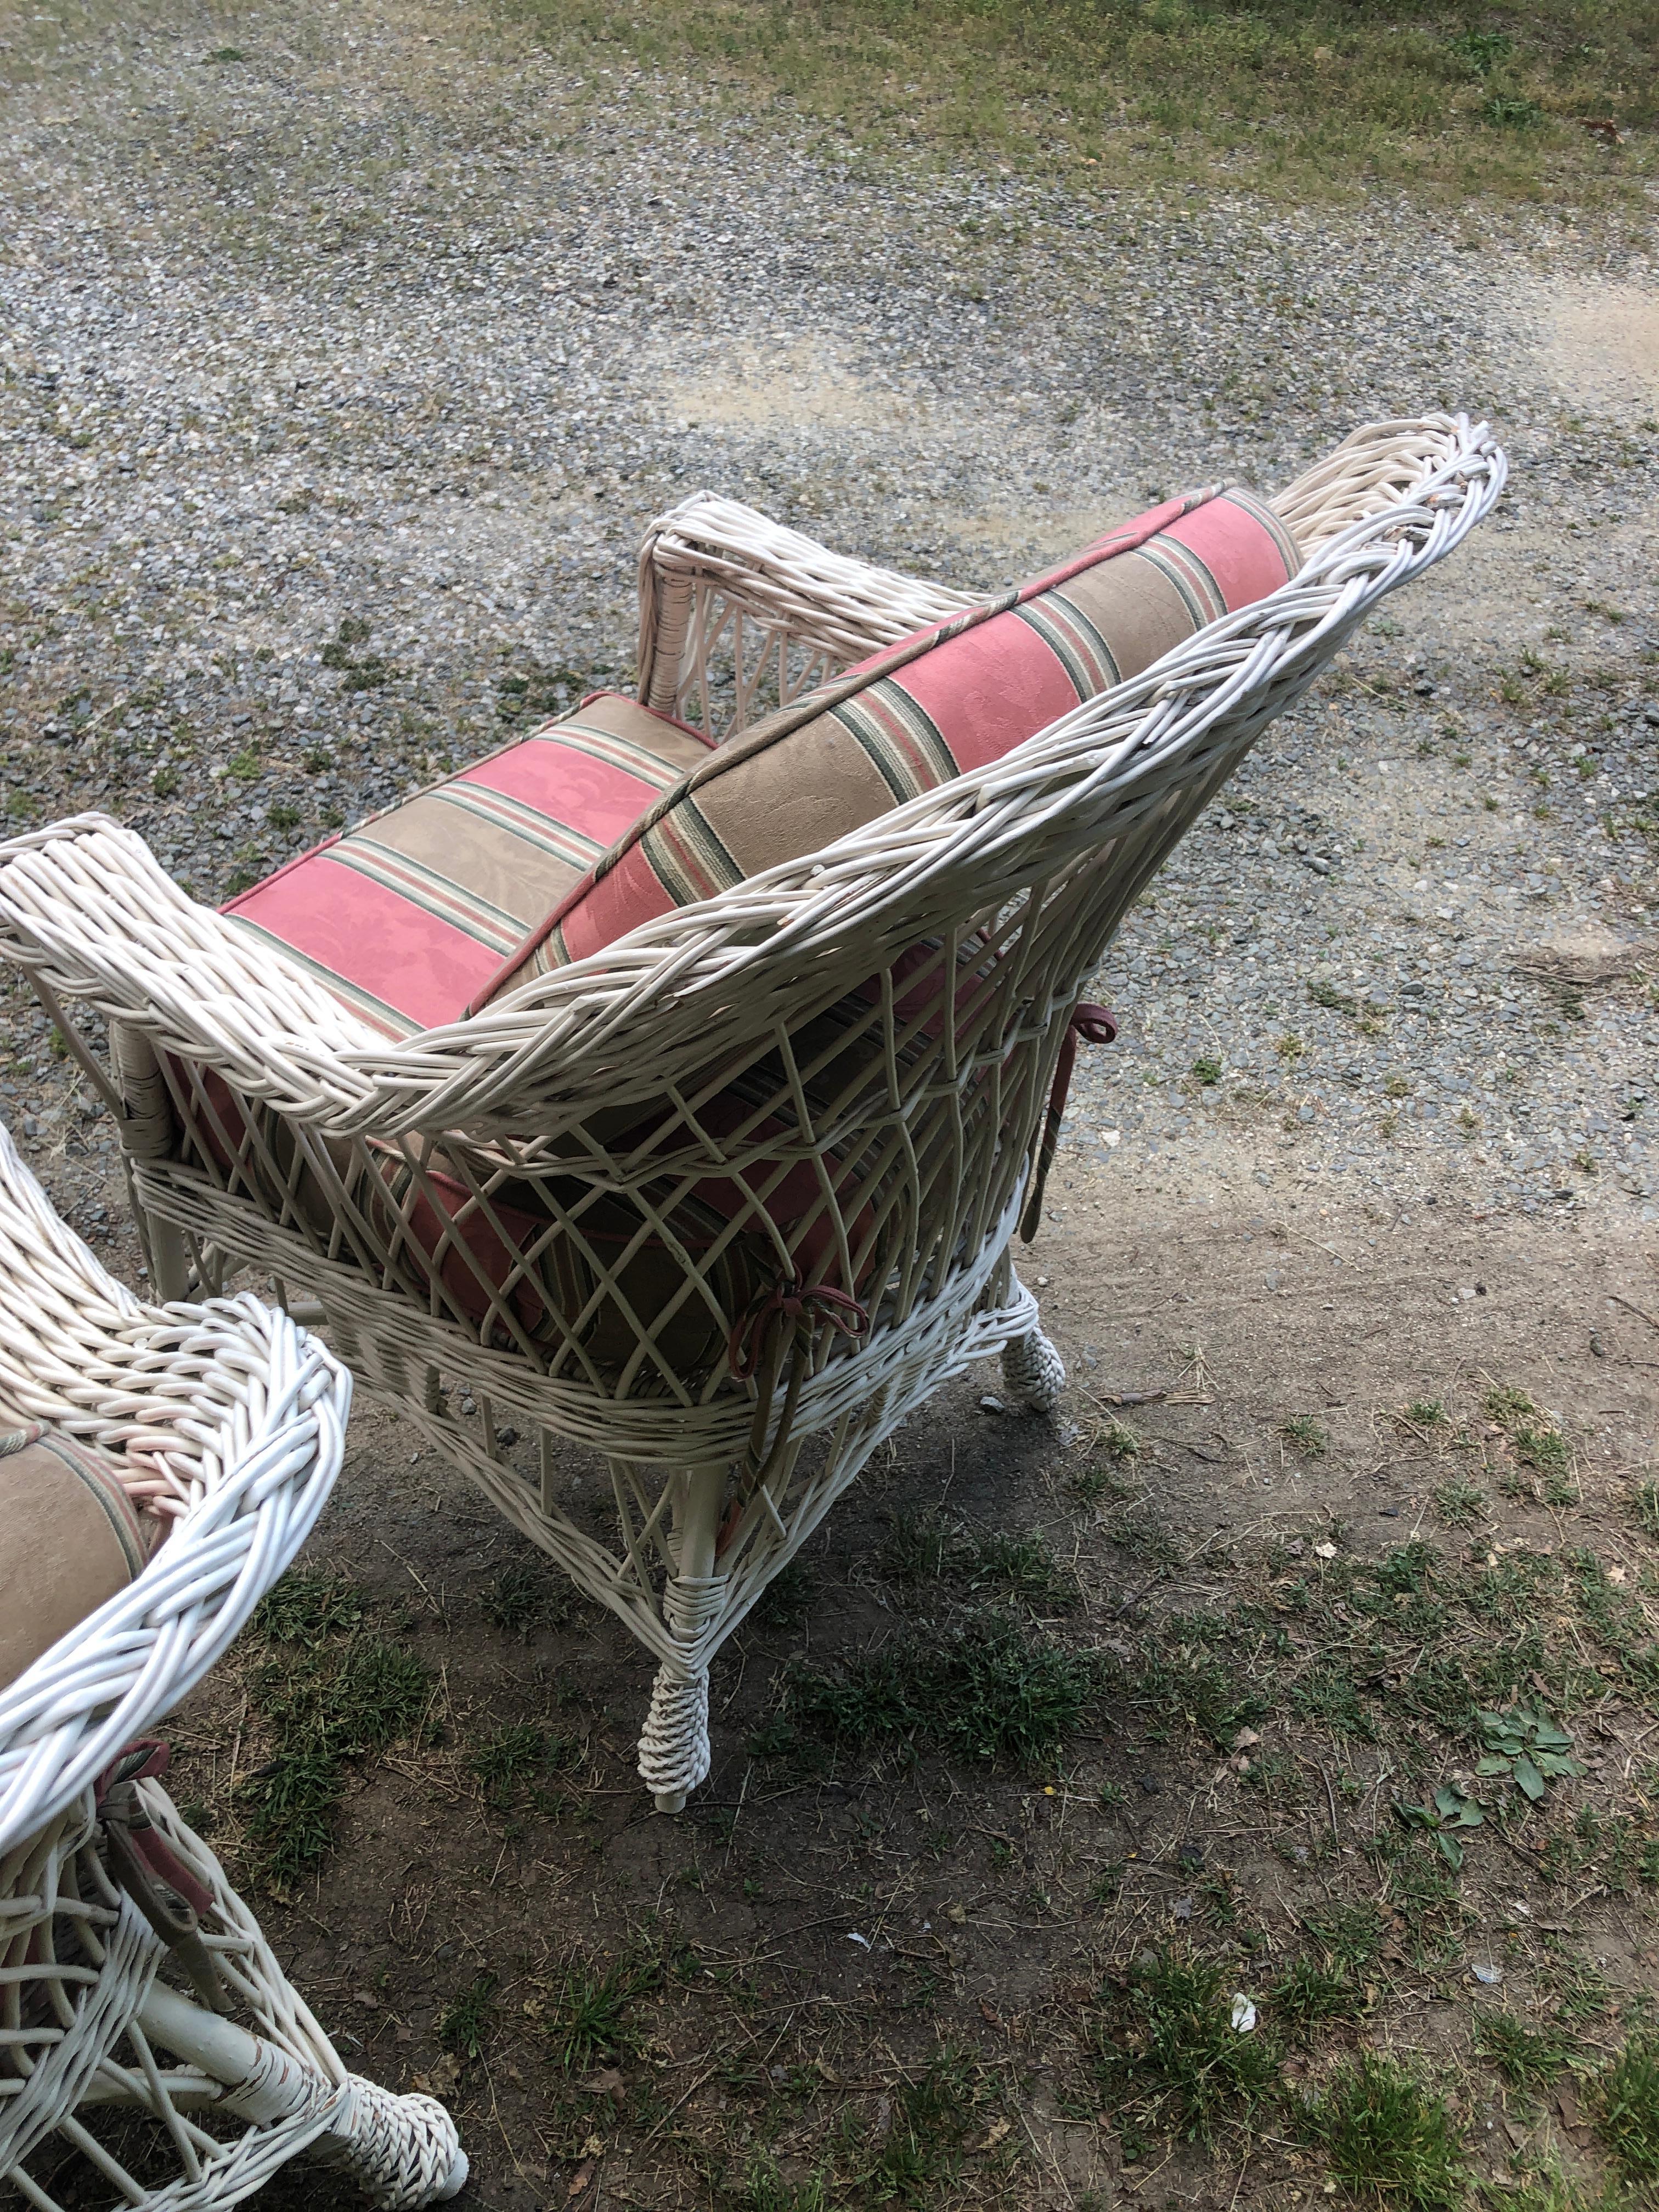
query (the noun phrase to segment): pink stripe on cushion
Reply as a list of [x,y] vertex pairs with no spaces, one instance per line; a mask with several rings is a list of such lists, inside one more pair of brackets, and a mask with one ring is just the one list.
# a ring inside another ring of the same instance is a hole
[[619,837],[659,794],[662,787],[633,776],[619,768],[592,757],[551,733],[526,739],[509,750],[459,773],[454,781],[474,783],[521,800],[553,818],[580,827],[581,834],[601,846]]
[[1169,526],[1166,535],[1189,548],[1202,562],[1222,592],[1230,613],[1265,598],[1286,582],[1285,562],[1280,549],[1259,518],[1224,493]]
[[439,919],[411,907],[408,900],[349,868],[332,863],[326,853],[306,856],[235,901],[228,911],[388,1005],[424,1029],[452,1021],[500,963],[500,952]]
[[[574,963],[613,943],[644,921],[674,910],[678,903],[658,878],[642,847],[636,842],[601,880],[590,875],[576,886],[538,934],[538,940],[556,933],[562,945],[562,958]],[[504,963],[497,960],[466,1012],[473,1014],[493,993],[501,969],[522,964],[524,951],[522,947]]]
[[915,660],[890,679],[918,703],[944,737],[961,773],[1002,757],[1033,732],[1079,705],[1078,693],[1059,658],[1026,623],[1011,611],[957,637],[949,649]]

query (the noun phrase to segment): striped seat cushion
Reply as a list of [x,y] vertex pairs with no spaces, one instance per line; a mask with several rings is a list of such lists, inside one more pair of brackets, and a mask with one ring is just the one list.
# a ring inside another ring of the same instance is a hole
[[1294,540],[1267,507],[1243,489],[1220,488],[1184,495],[1113,531],[1049,574],[889,648],[706,758],[640,816],[494,975],[473,1000],[475,1010],[507,986],[603,949],[647,920],[719,893],[775,865],[809,854],[925,791],[998,759],[1082,702],[1137,674],[1211,622],[1271,593],[1297,572],[1302,558]]
[[370,1023],[394,1037],[454,1021],[531,927],[584,879],[596,861],[640,815],[708,755],[706,739],[621,694],[597,693],[572,716],[543,729],[304,854],[226,906],[227,915],[282,947]]

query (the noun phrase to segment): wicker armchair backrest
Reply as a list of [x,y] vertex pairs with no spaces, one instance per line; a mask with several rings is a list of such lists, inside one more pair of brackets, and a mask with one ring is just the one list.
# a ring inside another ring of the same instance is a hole
[[[348,1267],[514,1367],[587,1395],[707,1406],[740,1366],[745,1314],[802,1285],[825,1286],[880,1328],[896,1328],[1007,1243],[1069,1014],[1089,971],[1152,874],[1270,720],[1291,705],[1381,597],[1449,550],[1497,498],[1504,464],[1487,432],[1461,422],[1447,458],[1404,500],[1329,537],[1284,590],[1206,629],[1142,677],[1084,705],[994,766],[945,785],[824,849],[647,925],[603,953],[512,992],[473,1020],[397,1046],[368,1036],[329,1052],[325,1082],[306,1081],[301,1039],[204,1035],[199,1008],[179,1006],[173,1108],[199,1175],[290,1238],[296,1273],[308,1255]],[[204,1194],[201,1233],[234,1239],[234,1221]],[[826,1328],[814,1357],[829,1362],[842,1340]]]

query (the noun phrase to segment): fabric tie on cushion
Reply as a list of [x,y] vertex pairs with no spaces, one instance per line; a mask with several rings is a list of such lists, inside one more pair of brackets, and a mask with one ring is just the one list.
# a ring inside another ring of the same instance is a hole
[[94,1782],[94,1805],[102,1817],[117,1820],[131,1832],[134,1850],[158,1880],[170,1887],[199,1916],[212,1910],[212,1893],[183,1864],[136,1802],[136,1796],[125,1796],[138,1780],[161,1778],[170,1767],[170,1746],[158,1739],[140,1739],[127,1746]]
[[1034,1239],[1039,1227],[1046,1185],[1058,1145],[1079,1040],[1108,1044],[1116,1042],[1118,1020],[1110,1009],[1094,1002],[1079,1002],[1074,1008],[1063,1034],[1028,1199],[1019,1223],[1019,1236],[1027,1244]]
[[818,1327],[828,1326],[855,1341],[868,1334],[872,1322],[867,1310],[848,1294],[823,1284],[807,1286],[788,1277],[754,1299],[732,1332],[728,1346],[729,1366],[736,1380],[757,1382],[756,1406],[746,1449],[732,1498],[715,1540],[716,1558],[729,1546],[750,1499],[769,1481],[780,1454],[793,1432],[793,1419],[809,1363],[805,1358],[794,1360],[786,1388],[784,1407],[769,1453],[765,1447],[777,1385],[791,1342],[811,1339]]
[[855,1340],[867,1334],[871,1324],[868,1311],[850,1295],[822,1285],[806,1288],[790,1278],[754,1300],[731,1334],[727,1350],[731,1371],[740,1382],[752,1379],[759,1368],[772,1322],[778,1317],[801,1326],[820,1322]]

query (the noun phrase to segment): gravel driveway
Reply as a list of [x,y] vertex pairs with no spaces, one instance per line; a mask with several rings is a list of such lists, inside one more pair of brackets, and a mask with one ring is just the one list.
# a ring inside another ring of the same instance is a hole
[[[1438,404],[1492,415],[1515,454],[1512,497],[1480,544],[1395,608],[1302,712],[1284,722],[1122,934],[1101,985],[1128,1018],[1127,1043],[1079,1082],[1073,1142],[1182,1190],[1340,1175],[1393,1211],[1449,1193],[1477,1207],[1654,1206],[1655,1004],[1648,981],[1659,777],[1659,626],[1650,559],[1659,446],[1659,298],[1649,269],[1541,216],[1471,230],[1379,203],[1363,228],[1219,203],[1150,209],[1104,188],[1084,202],[1022,181],[834,167],[712,116],[693,134],[676,88],[601,70],[584,87],[536,54],[459,48],[435,12],[357,10],[346,33],[314,6],[243,18],[236,60],[204,15],[142,34],[106,27],[58,48],[7,99],[0,294],[0,569],[8,610],[0,720],[11,820],[99,805],[132,823],[198,896],[217,899],[336,826],[498,741],[531,703],[629,669],[632,550],[648,516],[700,485],[743,496],[848,549],[981,586],[1011,580],[1162,491],[1222,473],[1273,488],[1359,419]],[[49,1140],[65,1108],[50,1060],[25,1054],[1,1096]]]

